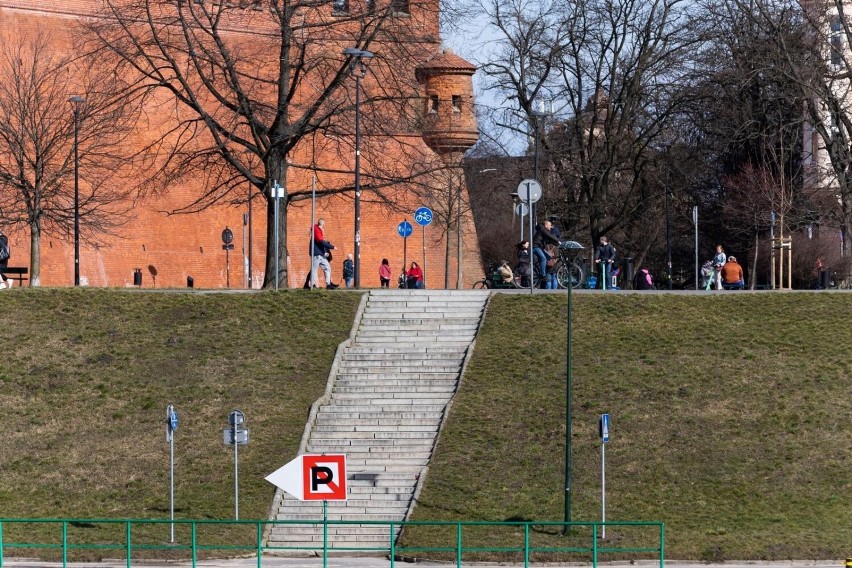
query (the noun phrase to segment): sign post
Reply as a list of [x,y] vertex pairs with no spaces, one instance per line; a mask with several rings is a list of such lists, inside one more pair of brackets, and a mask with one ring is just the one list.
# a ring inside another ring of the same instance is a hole
[[277,292],[279,288],[279,224],[279,201],[280,197],[283,197],[283,189],[279,184],[277,180],[273,181],[272,196],[274,200],[274,221],[275,225],[274,230],[275,245],[274,243],[275,263],[275,284],[274,288]]
[[[606,523],[606,512],[605,469],[605,447],[609,440],[610,422],[610,418],[609,414],[602,414],[599,423],[599,430],[602,443],[601,448],[601,464],[602,496],[601,501],[602,513],[601,517],[602,523]],[[606,526],[602,524],[601,538],[606,539]]]
[[232,444],[234,447],[234,479],[235,501],[235,520],[239,520],[239,495],[238,490],[239,486],[238,477],[238,447],[241,445],[248,445],[249,433],[247,428],[239,428],[245,421],[245,416],[240,410],[233,410],[229,415],[229,423],[231,427],[224,430],[223,435],[225,444]]
[[694,226],[694,249],[695,281],[695,289],[699,291],[699,263],[698,240],[698,205],[693,207],[692,215]]
[[[542,193],[542,188],[539,182],[534,179],[525,179],[519,183],[517,190],[518,196],[522,203],[525,202],[528,208],[529,220],[529,227],[531,262],[537,262],[534,258],[532,241],[534,237],[533,226],[533,211],[532,204],[540,200]],[[534,267],[531,263],[530,291],[532,295],[535,287],[534,276],[535,272]],[[541,274],[540,278],[545,279],[547,274]]]
[[265,479],[280,489],[303,501],[323,500],[323,568],[327,567],[328,548],[327,501],[346,501],[347,495],[346,459],[344,454],[304,454],[297,457],[266,477]]
[[407,272],[407,238],[412,234],[413,230],[413,226],[406,219],[398,225],[397,230],[399,236],[403,238],[404,243],[403,258],[403,273]]
[[174,544],[174,452],[174,433],[178,426],[178,417],[173,405],[168,405],[166,411],[166,440],[170,448],[170,474],[169,472],[170,488],[170,542]]
[[415,222],[422,227],[422,238],[423,286],[426,289],[426,276],[427,272],[426,267],[426,244],[425,233],[426,227],[433,221],[433,214],[432,210],[425,206],[422,206],[415,211],[414,216]]

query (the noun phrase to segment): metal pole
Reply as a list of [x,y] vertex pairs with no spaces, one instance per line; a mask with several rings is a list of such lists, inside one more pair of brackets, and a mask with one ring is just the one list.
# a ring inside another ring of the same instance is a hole
[[[279,291],[279,209],[279,201],[278,197],[279,193],[277,180],[273,181],[274,217],[274,221],[275,225],[274,229],[275,245],[274,243],[275,263],[275,282],[274,289]],[[312,250],[310,254],[314,254]]]
[[248,288],[252,289],[252,185],[249,180],[248,187]]
[[174,468],[174,436],[171,432],[169,437],[170,451],[170,522],[170,542],[174,544]]
[[229,277],[230,273],[229,252],[230,248],[226,247],[226,288],[230,288],[230,279]]
[[244,273],[244,280],[243,282],[244,286],[248,287],[247,283],[248,283],[249,276],[247,266],[247,214],[243,214],[242,254],[242,261]]
[[[606,523],[606,493],[605,489],[606,485],[605,468],[605,450],[606,444],[602,442],[601,449],[601,465],[602,493],[602,499],[601,503],[602,509],[602,523]],[[601,538],[606,539],[606,528],[605,524],[602,524]]]
[[565,472],[564,523],[563,534],[567,533],[569,528],[567,524],[571,522],[571,487],[572,419],[571,410],[572,388],[572,299],[573,279],[569,274],[567,292],[567,342],[566,365],[566,391],[565,462]]
[[[532,204],[530,184],[527,182],[527,198],[529,225],[530,246],[531,260],[533,263],[533,257],[536,258],[535,262],[538,262],[537,258],[533,251],[534,247],[533,240],[533,225]],[[530,270],[530,291],[531,295],[534,294],[535,282],[534,283],[535,268],[531,263]],[[546,275],[542,274],[539,278],[545,278]]]
[[236,424],[237,420],[234,420],[233,430],[234,454],[234,469],[235,491],[235,520],[239,520],[239,499],[238,486],[239,488],[238,479],[238,440],[237,435],[238,425]]
[[462,274],[463,246],[462,239],[463,235],[462,226],[462,207],[461,186],[462,180],[456,176],[457,188],[457,289],[462,289]]
[[311,210],[310,248],[310,273],[309,286],[313,286],[316,280],[314,256],[315,234],[315,187],[316,177],[314,173],[312,177]]
[[80,235],[79,212],[79,166],[78,145],[79,123],[79,103],[74,101],[74,200],[74,286],[80,286]]
[[[403,237],[404,245],[403,267],[403,274],[405,274],[407,270],[407,238],[409,237]],[[407,279],[405,279],[405,287],[407,287]]]
[[354,254],[355,267],[354,268],[354,286],[356,289],[360,288],[360,217],[361,213],[360,208],[360,196],[361,192],[360,177],[360,89],[361,74],[356,73],[356,96],[355,139],[355,196],[354,213],[355,217]]
[[667,289],[672,290],[672,266],[671,243],[671,230],[670,223],[669,200],[669,171],[667,166],[666,172],[665,191],[665,212],[666,234],[667,267]]
[[423,284],[424,288],[427,288],[426,279],[426,248],[425,244],[426,242],[425,237],[426,225],[421,226],[422,230],[422,259],[423,265],[422,269],[423,273]]
[[694,246],[694,260],[695,282],[695,290],[699,290],[699,263],[698,240],[698,207],[694,205],[693,210],[694,232],[695,233]]

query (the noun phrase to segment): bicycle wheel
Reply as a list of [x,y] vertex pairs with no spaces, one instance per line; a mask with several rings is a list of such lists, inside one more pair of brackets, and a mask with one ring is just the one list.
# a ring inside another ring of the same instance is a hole
[[579,288],[584,279],[585,275],[583,269],[579,264],[575,263],[568,265],[562,263],[557,272],[557,280],[559,287],[564,289],[568,287],[569,283],[569,276],[571,280],[571,286],[575,289]]
[[474,289],[484,289],[489,288],[487,280],[482,280],[477,282],[471,287]]

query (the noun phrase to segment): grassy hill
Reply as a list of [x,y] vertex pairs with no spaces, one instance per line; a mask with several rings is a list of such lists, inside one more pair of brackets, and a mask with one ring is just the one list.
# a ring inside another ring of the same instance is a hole
[[[572,520],[600,519],[600,443],[596,425],[601,412],[612,415],[611,440],[607,447],[607,520],[664,520],[668,557],[710,560],[741,559],[844,558],[852,541],[852,420],[852,295],[795,293],[785,294],[703,296],[574,295]],[[564,484],[566,305],[565,296],[505,296],[494,296],[471,362],[453,407],[416,512],[415,519],[563,520]],[[466,537],[467,544],[499,545],[506,536],[495,533]],[[623,530],[607,530],[608,541],[625,545],[633,538]],[[409,532],[410,542],[432,538],[427,530]],[[537,535],[542,545],[559,546],[556,538]]]
[[[349,333],[360,295],[339,293],[190,294],[152,294],[105,290],[42,289],[5,291],[0,298],[0,351],[0,406],[5,417],[4,443],[0,445],[0,517],[169,518],[169,449],[165,439],[165,407],[174,403],[180,420],[175,437],[175,505],[177,518],[233,519],[233,449],[223,444],[222,432],[232,409],[244,411],[252,441],[240,451],[240,518],[261,519],[267,516],[275,489],[263,478],[296,455],[310,405],[323,393],[336,347]],[[13,538],[13,527],[6,525],[6,538]]]
[[[597,419],[602,411],[612,414],[612,439],[607,448],[607,517],[611,520],[661,520],[667,522],[667,556],[680,559],[843,558],[852,539],[852,358],[852,295],[800,293],[714,296],[576,295],[574,308],[573,520],[594,520],[599,518],[600,458]],[[165,405],[174,403],[181,419],[176,438],[176,502],[178,518],[223,519],[233,518],[233,456],[221,439],[230,409],[245,411],[252,443],[240,451],[241,519],[265,519],[273,492],[263,477],[296,455],[310,404],[322,394],[336,346],[348,335],[360,296],[348,293],[152,294],[122,291],[45,289],[4,292],[0,297],[0,405],[6,417],[6,437],[0,449],[0,517],[159,518],[168,517],[168,451],[164,428]],[[561,520],[564,489],[565,296],[495,296],[415,512],[415,519]],[[405,542],[433,545],[438,536],[427,530],[410,530]],[[473,535],[465,542],[491,544],[506,537],[494,532]],[[625,544],[638,537],[612,528],[608,541]],[[558,539],[542,530],[537,541]]]

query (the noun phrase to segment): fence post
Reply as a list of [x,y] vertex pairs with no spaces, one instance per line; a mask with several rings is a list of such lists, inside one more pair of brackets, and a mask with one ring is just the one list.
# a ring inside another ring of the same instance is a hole
[[196,521],[193,520],[191,523],[191,544],[192,566],[194,568],[196,568],[197,558],[197,541],[196,543],[197,535],[197,528]]
[[461,568],[462,562],[462,526],[461,522],[457,522],[457,568]]
[[529,548],[530,543],[529,540],[529,522],[525,522],[524,527],[524,567],[527,568],[529,567],[529,555],[530,557]]
[[390,536],[390,568],[395,568],[395,550],[394,527],[394,523],[392,520],[389,524]]
[[131,523],[128,519],[125,523],[126,552],[126,562],[127,568],[131,568],[132,551],[131,538]]
[[660,568],[664,568],[664,552],[665,548],[664,544],[665,540],[665,525],[661,521],[660,526]]
[[256,533],[257,541],[257,568],[262,568],[262,526],[261,521],[257,521],[256,525],[257,529]]
[[598,529],[598,523],[594,522],[592,525],[592,539],[593,561],[593,568],[597,568],[598,554],[598,547],[597,543],[598,539],[597,537]]
[[63,520],[62,523],[62,564],[63,568],[67,568],[67,553],[68,549],[67,534],[67,521]]
[[0,523],[0,568],[4,567],[3,566],[3,558],[4,554],[3,545],[3,524],[1,520]]

